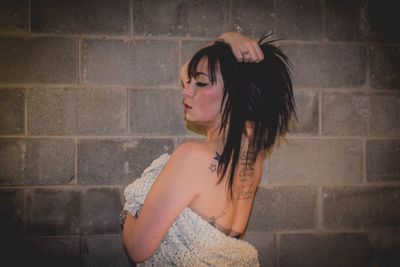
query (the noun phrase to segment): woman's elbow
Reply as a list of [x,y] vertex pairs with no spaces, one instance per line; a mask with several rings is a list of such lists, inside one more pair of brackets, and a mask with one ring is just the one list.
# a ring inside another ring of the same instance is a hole
[[152,256],[153,254],[142,252],[144,251],[140,251],[140,249],[135,249],[135,247],[129,247],[125,246],[125,250],[126,250],[129,257],[133,262],[138,263],[143,262]]
[[125,235],[124,234],[123,243],[124,247],[129,257],[133,262],[138,263],[142,262],[146,260],[151,257],[154,253],[154,252],[145,248],[144,244],[139,244],[142,242],[138,242],[134,240],[129,240],[132,238],[130,238]]

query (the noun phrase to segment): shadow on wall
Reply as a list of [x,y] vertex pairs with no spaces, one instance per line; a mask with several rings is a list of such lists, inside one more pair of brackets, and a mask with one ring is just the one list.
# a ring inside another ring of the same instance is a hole
[[[97,240],[93,241],[101,246],[96,249],[87,245],[85,238],[80,239],[78,236],[70,237],[27,237],[23,230],[24,226],[20,223],[2,220],[0,224],[0,232],[1,238],[0,240],[1,254],[0,266],[15,267],[33,266],[42,267],[57,267],[96,266],[122,266],[124,267],[135,266],[124,251],[120,238],[110,238],[106,237],[102,240]],[[8,218],[1,214],[1,218]]]
[[[319,266],[330,267],[341,266],[362,267],[366,266],[375,267],[397,267],[396,263],[400,262],[400,233],[395,231],[388,231],[332,233],[317,233],[313,231],[317,226],[317,222],[313,219],[316,208],[315,200],[316,194],[313,186],[279,186],[274,188],[259,187],[245,239],[254,244],[258,249],[261,266],[278,266],[278,260],[281,266]],[[4,209],[0,209],[0,234],[1,260],[2,266],[128,266],[133,266],[122,248],[122,244],[118,235],[97,235],[93,237],[72,235],[62,236],[26,236],[24,232],[26,227],[20,218],[18,209]],[[40,227],[44,229],[50,227],[47,222],[42,222]]]
[[[80,266],[79,257],[70,257],[71,253],[78,255],[78,250],[74,252],[71,250],[72,246],[68,246],[68,244],[57,242],[57,238],[48,239],[44,237],[38,238],[31,238],[26,236],[23,230],[24,226],[20,222],[3,220],[3,218],[10,218],[10,214],[3,214],[0,215],[2,219],[0,225],[0,233],[1,237],[0,246],[2,251],[1,254],[1,265],[4,266],[46,266]],[[79,242],[78,238],[75,242]]]
[[[315,201],[317,197],[316,188],[312,186],[278,186],[269,188],[259,187],[253,208],[245,239],[255,245],[258,251],[261,266],[279,266],[283,267],[292,266],[355,267],[398,267],[400,260],[400,231],[393,229],[384,229],[376,231],[337,231],[323,223],[322,231],[317,230],[319,224],[316,215],[318,208]],[[372,198],[358,207],[359,211],[355,212],[353,219],[357,221],[358,213],[363,214],[363,221],[369,221],[380,220],[375,218],[374,209],[380,206],[379,200]],[[382,212],[383,223],[389,225],[393,223],[393,217],[388,214],[392,211],[388,208]],[[346,220],[353,215],[339,212],[347,207],[343,208],[340,202],[335,204],[338,213],[337,218],[342,216]],[[332,194],[331,198],[348,199],[350,194],[338,195]],[[352,197],[357,199],[357,192]],[[376,195],[385,193],[382,191]],[[360,200],[352,200],[356,203]],[[327,203],[321,203],[323,207]],[[323,231],[330,229],[334,231]],[[388,190],[387,195],[391,195]]]

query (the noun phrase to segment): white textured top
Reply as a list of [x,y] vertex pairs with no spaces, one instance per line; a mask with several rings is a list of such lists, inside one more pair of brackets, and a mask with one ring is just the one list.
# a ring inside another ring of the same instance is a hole
[[[136,266],[241,266],[259,266],[257,250],[253,245],[245,241],[228,236],[214,227],[187,206],[180,214],[170,228],[165,236],[156,252],[148,259]],[[165,153],[157,159],[153,161],[151,165],[144,170],[142,176],[126,187],[124,192],[125,198],[125,202],[124,209],[133,215],[140,209],[151,186],[168,160],[170,155]]]

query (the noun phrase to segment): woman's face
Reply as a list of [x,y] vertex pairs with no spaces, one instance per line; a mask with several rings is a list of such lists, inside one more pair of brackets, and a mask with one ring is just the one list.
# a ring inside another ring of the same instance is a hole
[[217,72],[217,82],[211,85],[211,83],[208,71],[208,60],[205,58],[200,61],[197,67],[194,77],[188,77],[187,72],[187,64],[183,65],[181,69],[180,76],[182,85],[183,103],[184,112],[186,120],[204,127],[219,127],[221,119],[221,111],[220,111],[223,92],[223,84],[222,77],[219,70]]

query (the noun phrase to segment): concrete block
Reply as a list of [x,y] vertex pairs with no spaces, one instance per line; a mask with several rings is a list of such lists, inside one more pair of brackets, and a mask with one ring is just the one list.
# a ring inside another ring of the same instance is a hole
[[255,198],[249,223],[248,228],[249,231],[262,231],[285,230],[291,230],[315,228],[317,221],[316,192],[316,188],[312,187],[298,186],[289,186],[285,187],[275,187],[266,189],[263,187],[259,187]]
[[352,87],[364,85],[366,76],[366,67],[367,63],[366,54],[366,49],[362,46],[358,45],[336,44],[287,44],[281,46],[283,51],[289,58],[293,66],[293,78],[295,87]]
[[88,188],[84,189],[27,189],[25,193],[25,200],[24,200],[27,231],[29,234],[58,235],[69,234],[119,233],[120,229],[119,220],[119,215],[122,209],[122,204],[119,188]]
[[21,158],[21,156],[24,152],[25,143],[21,140],[15,139],[0,139],[0,184],[4,185],[9,184],[22,184],[24,179],[23,178],[23,172],[24,159]]
[[1,262],[2,266],[26,266],[21,255],[24,255],[26,244],[24,228],[23,209],[23,189],[8,189],[0,188],[0,198],[1,202],[0,209],[0,232]]
[[369,95],[362,93],[323,93],[322,100],[322,135],[365,135],[368,131],[368,122],[369,112],[368,108],[369,100]]
[[0,32],[25,32],[27,25],[27,20],[28,0],[15,0],[13,1],[0,1]]
[[25,91],[22,89],[0,89],[0,134],[10,135],[14,134],[23,134],[25,129],[25,106],[24,102],[25,98]]
[[24,257],[27,264],[34,266],[61,266],[65,267],[69,266],[72,267],[76,266],[80,266],[80,250],[79,252],[80,245],[79,236],[66,236],[64,237],[29,237],[27,240],[27,251]]
[[369,40],[370,31],[369,22],[366,16],[367,11],[366,7],[368,1],[364,0],[356,0],[352,1],[340,0],[327,0],[325,4],[326,24],[326,35],[330,40],[353,41]]
[[379,89],[395,89],[400,90],[400,48],[398,47],[380,46],[376,45],[371,47],[369,51],[370,55],[369,65],[370,69],[370,81],[371,87]]
[[264,266],[277,267],[277,257],[276,259],[277,251],[277,247],[276,238],[274,234],[263,232],[246,232],[246,233],[243,239],[244,240],[249,242],[255,246],[258,252],[260,264],[260,266]]
[[182,42],[181,51],[181,64],[183,64],[185,63],[192,58],[193,55],[199,50],[206,46],[211,42],[211,40],[209,41],[184,41]]
[[373,41],[396,42],[400,41],[400,35],[397,29],[392,25],[399,25],[400,21],[399,17],[396,11],[396,1],[384,1],[374,0],[370,1],[364,0],[356,0],[352,1],[340,0],[328,0],[325,5],[326,7],[326,29],[327,37],[332,40],[349,41]]
[[279,38],[301,40],[320,40],[322,35],[321,5],[319,0],[300,0],[302,1],[294,0],[277,0],[276,2],[277,8],[276,13],[276,33]]
[[266,1],[256,0],[233,0],[232,5],[232,21],[233,25],[231,30],[236,31],[242,32],[247,35],[256,39],[260,38],[262,35],[274,32],[276,24],[276,11],[274,1],[270,0]]
[[372,186],[364,187],[354,187],[338,186],[336,187],[322,187],[322,194],[323,225],[328,228],[340,229],[341,228],[358,228],[391,227],[398,227],[400,224],[400,213],[398,212],[400,208],[400,187],[377,187]]
[[290,133],[299,134],[307,134],[318,135],[318,126],[319,122],[318,115],[319,111],[318,110],[318,93],[314,91],[307,91],[303,90],[301,91],[295,91],[296,113],[297,113],[298,123],[293,116],[292,123],[290,126]]
[[39,37],[35,38],[12,38],[0,37],[0,60],[2,63],[0,66],[0,82],[5,83],[77,83],[78,55],[78,46],[76,41],[71,39]]
[[115,267],[129,266],[129,258],[125,252],[122,244],[122,240],[121,235],[88,235],[82,237],[82,266],[96,266],[100,267],[117,266]]
[[366,147],[366,156],[367,178],[368,181],[400,181],[400,140],[367,140]]
[[24,210],[26,221],[27,232],[32,234],[55,235],[61,235],[65,234],[70,235],[79,233],[79,225],[80,211],[82,203],[80,199],[80,194],[79,190],[69,189],[26,189],[24,197]]
[[185,127],[182,99],[181,92],[176,90],[130,90],[130,102],[131,106],[130,113],[130,125],[132,133],[166,134],[181,134],[186,132]]
[[32,1],[31,6],[31,25],[33,32],[40,32],[86,34],[98,34],[125,35],[129,35],[129,0],[117,1],[98,0],[74,1],[60,1],[42,0],[40,1]]
[[194,1],[183,1],[175,0],[171,1],[149,0],[145,1],[133,0],[133,19],[134,35],[161,36],[185,36],[208,37],[217,37],[223,32],[228,21],[228,15],[229,9],[227,0],[215,1],[208,0]]
[[134,41],[106,40],[85,40],[82,44],[82,74],[84,83],[91,84],[133,85],[176,85],[178,80],[178,42],[172,41],[146,41],[142,40]]
[[344,267],[360,267],[369,266],[369,260],[370,250],[367,236],[365,234],[353,233],[323,234],[306,234],[285,234],[281,235],[279,250],[279,267],[286,267],[292,266],[301,267],[317,267],[321,266],[328,267],[335,267],[339,266]]
[[34,135],[48,135],[97,134],[127,134],[127,89],[87,88],[89,89],[63,88],[52,88],[50,89],[32,89],[28,91],[27,98],[28,120],[29,124],[28,129],[29,134]]
[[[0,207],[0,217],[1,219],[0,223],[2,226],[0,229],[3,233],[4,227],[9,227],[20,230],[23,222],[23,190],[17,189],[5,189],[1,188],[0,191],[0,198],[2,203]],[[4,231],[5,234],[8,231]]]
[[75,147],[73,139],[49,139],[4,139],[0,140],[0,184],[8,184],[15,185],[28,184],[32,185],[51,184],[69,184],[75,177]]
[[25,164],[23,167],[24,173],[24,184],[67,184],[72,182],[75,177],[75,147],[74,140],[70,139],[31,139],[26,141]]
[[263,173],[260,182],[259,186],[262,186],[268,188],[270,181],[269,179],[271,166],[271,160],[270,158],[266,158],[264,161],[263,166]]
[[400,253],[399,255],[400,247],[400,231],[396,230],[389,230],[385,231],[378,231],[370,232],[368,236],[370,244],[372,249],[371,262],[371,266],[376,267],[380,266],[391,267],[395,267],[400,266]]
[[388,136],[400,136],[400,94],[374,94],[370,96],[370,130],[369,134],[373,136],[375,135]]
[[101,233],[120,233],[120,225],[119,216],[123,208],[120,196],[119,188],[89,188],[81,191],[80,202],[80,211],[79,222],[80,233],[86,234]]
[[363,178],[363,156],[362,141],[355,139],[291,139],[283,143],[273,151],[271,158],[271,166],[269,174],[267,178],[269,182],[276,183],[288,183],[292,184],[296,183],[305,184],[310,183],[314,184],[321,183],[354,183],[361,182]]
[[400,18],[397,11],[397,1],[391,1],[369,0],[364,8],[365,15],[363,18],[368,20],[369,27],[371,34],[369,39],[384,42],[400,42],[400,33],[395,25],[400,25]]
[[78,183],[86,185],[88,184],[105,185],[126,185],[134,181],[134,179],[139,177],[143,171],[151,162],[162,154],[167,152],[171,152],[174,146],[173,140],[165,139],[126,139],[104,140],[93,139],[93,140],[84,139],[78,141]]
[[1,258],[2,266],[22,266],[20,259],[21,252],[23,253],[24,244],[25,244],[24,234],[23,207],[23,190],[17,189],[8,189],[0,188],[0,198],[1,202],[0,209],[0,236]]

